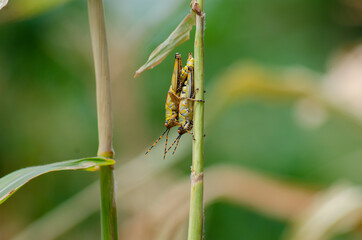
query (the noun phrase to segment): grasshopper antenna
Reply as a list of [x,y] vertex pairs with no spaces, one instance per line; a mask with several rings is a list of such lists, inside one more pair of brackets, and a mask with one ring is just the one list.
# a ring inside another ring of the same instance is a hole
[[147,151],[144,155],[147,155],[151,150],[158,142],[164,135],[168,130],[169,132],[169,130],[167,127],[166,129],[161,135],[153,144]]
[[163,159],[164,161],[167,153],[167,149],[168,135],[170,130],[169,128],[166,135],[165,147]]
[[179,135],[174,141],[171,145],[166,152],[167,154],[169,151],[177,141],[176,148],[177,146],[179,141],[182,135]]
[[177,148],[180,141],[182,135],[179,135],[179,137],[176,143],[176,145],[172,154],[174,155],[175,152]]

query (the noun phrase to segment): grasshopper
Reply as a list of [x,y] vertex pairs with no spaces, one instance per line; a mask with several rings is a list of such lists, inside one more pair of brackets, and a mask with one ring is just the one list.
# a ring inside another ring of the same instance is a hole
[[178,129],[179,136],[177,137],[166,152],[167,153],[173,146],[176,142],[175,150],[174,148],[173,154],[174,154],[178,146],[180,140],[183,134],[188,133],[192,134],[191,131],[193,127],[193,109],[195,101],[203,101],[195,99],[194,78],[194,70],[193,66],[188,66],[187,73],[187,78],[184,82],[181,89],[178,113],[179,124],[180,126]]
[[165,124],[166,129],[147,151],[145,154],[146,156],[151,150],[159,141],[166,133],[165,149],[163,158],[165,159],[167,147],[168,135],[169,132],[172,127],[179,125],[178,120],[178,116],[181,88],[180,88],[188,75],[188,67],[191,66],[193,67],[193,58],[189,56],[186,66],[182,69],[182,62],[180,54],[176,53],[175,58],[174,70],[173,73],[170,87],[167,95],[165,107],[166,111]]

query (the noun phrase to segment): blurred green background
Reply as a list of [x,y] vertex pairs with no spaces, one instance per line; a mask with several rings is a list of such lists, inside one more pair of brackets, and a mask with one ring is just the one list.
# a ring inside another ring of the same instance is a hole
[[[0,177],[22,167],[96,155],[97,148],[97,128],[94,74],[86,2],[62,0],[50,4],[40,0],[12,0],[0,13]],[[217,101],[218,95],[208,93],[217,86],[219,77],[233,64],[240,61],[253,62],[266,69],[285,69],[298,66],[311,70],[322,82],[330,70],[329,65],[333,56],[342,49],[350,49],[359,44],[362,34],[362,5],[359,1],[337,0],[273,0],[219,0],[205,1],[206,23],[205,50],[206,112],[214,107],[207,104],[210,97]],[[297,122],[295,101],[277,101],[261,99],[252,95],[230,104],[206,130],[205,153],[205,167],[220,163],[238,165],[289,181],[324,189],[341,178],[357,185],[362,183],[361,167],[362,147],[361,125],[352,123],[331,112],[322,123],[307,128]],[[114,146],[118,159],[130,159],[143,153],[163,130],[165,97],[169,87],[173,63],[173,53],[158,66],[133,80],[133,74],[146,60],[151,51],[167,37],[189,11],[189,1],[152,1],[110,0],[105,2],[112,81],[112,93],[114,116]],[[43,176],[27,185],[6,202],[0,206],[0,239],[10,239],[28,225],[97,179],[98,174],[86,172],[61,172]],[[264,240],[280,239],[289,224],[244,207],[219,200],[205,209],[205,240],[235,239]],[[57,239],[99,239],[99,218],[98,213]],[[189,175],[191,152],[172,168]],[[191,40],[174,50],[181,53],[185,60],[188,52],[192,51],[194,31],[191,31]],[[361,235],[353,232],[334,239],[360,239]],[[182,139],[180,144],[192,144],[188,135]],[[120,223],[126,218],[120,205]],[[120,160],[116,165],[122,165],[127,160]],[[162,161],[161,157],[151,161]]]

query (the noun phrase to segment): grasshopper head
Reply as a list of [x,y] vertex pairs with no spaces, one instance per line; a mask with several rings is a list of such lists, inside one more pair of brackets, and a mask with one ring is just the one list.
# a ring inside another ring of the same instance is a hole
[[181,125],[178,129],[179,136],[180,135],[182,135],[186,133],[187,132]]
[[178,120],[175,118],[171,118],[165,121],[165,127],[170,129],[171,128],[178,125]]
[[192,121],[185,121],[184,124],[181,125],[178,129],[178,133],[181,135],[185,133],[190,132],[192,129],[193,125]]

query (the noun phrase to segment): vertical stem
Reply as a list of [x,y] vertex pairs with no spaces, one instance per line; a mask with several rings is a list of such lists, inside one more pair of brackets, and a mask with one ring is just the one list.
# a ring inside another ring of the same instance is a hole
[[100,167],[100,174],[101,196],[101,232],[102,240],[118,240],[117,219],[117,212],[115,198],[114,188],[114,184],[113,167],[108,166]]
[[[103,5],[101,0],[88,0],[88,10],[91,36],[96,78],[97,102],[98,126],[99,145],[98,152],[98,156],[110,158],[114,158],[114,152],[112,144],[112,127],[112,115],[111,102],[110,79],[106,36]],[[114,240],[118,239],[117,226],[117,215],[114,190],[114,185],[113,166],[105,166],[100,168],[101,207],[101,222],[102,240]]]
[[[194,133],[193,150],[192,159],[191,182],[190,206],[189,219],[188,240],[201,240],[203,237],[203,159],[204,137],[204,102],[194,102],[194,124],[193,128]],[[194,62],[195,72],[195,89],[197,89],[195,98],[197,99],[204,100],[204,23],[203,4],[203,0],[198,0],[199,8],[200,12],[196,16],[196,27],[194,48],[195,64]]]

